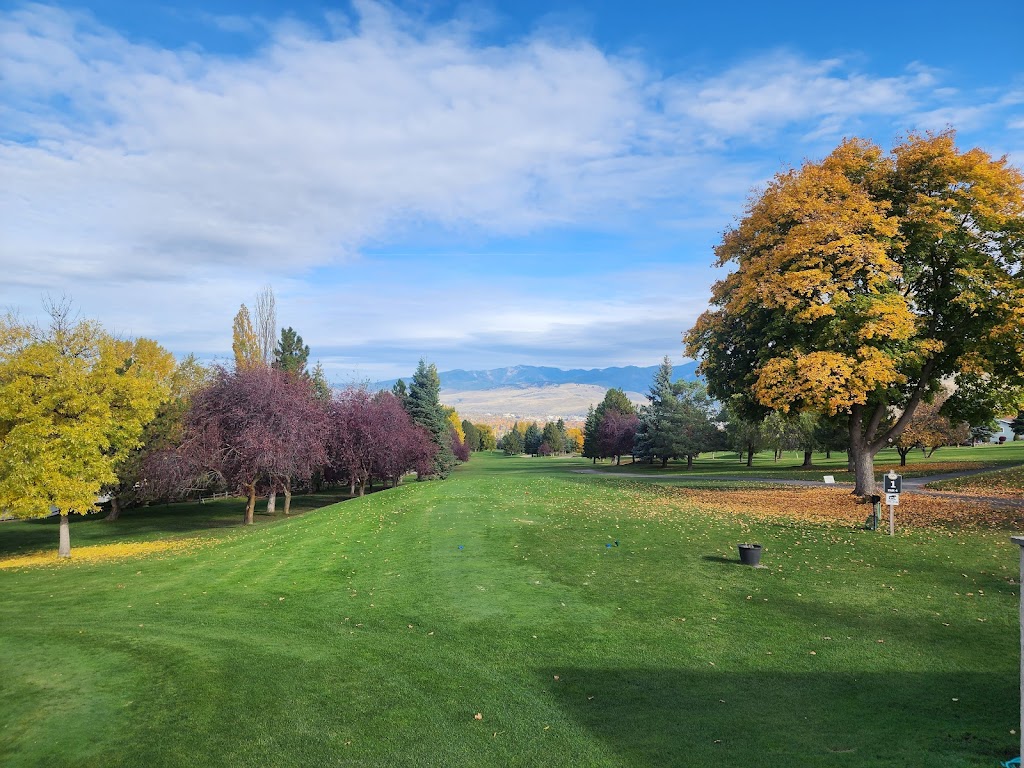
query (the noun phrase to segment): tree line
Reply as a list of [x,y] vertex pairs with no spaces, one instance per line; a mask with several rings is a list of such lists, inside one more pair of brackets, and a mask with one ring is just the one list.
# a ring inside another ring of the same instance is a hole
[[439,402],[440,380],[435,366],[421,360],[404,395],[352,385],[336,392],[328,385],[320,365],[308,371],[309,348],[291,327],[277,331],[273,292],[267,289],[257,298],[255,319],[243,303],[233,322],[233,365],[202,366],[192,355],[179,362],[152,339],[120,340],[93,321],[76,319],[68,301],[47,302],[48,326],[24,322],[10,313],[0,320],[0,511],[18,517],[60,516],[58,554],[70,556],[69,514],[96,512],[101,499],[109,499],[108,520],[116,520],[124,506],[222,489],[246,496],[245,523],[252,523],[257,498],[267,496],[271,512],[278,493],[284,494],[284,514],[289,512],[292,489],[299,485],[316,488],[326,483],[348,485],[350,494],[362,494],[376,482],[393,486],[414,471],[419,479],[446,478],[457,462],[469,459],[470,451],[494,441],[487,428],[465,422]]

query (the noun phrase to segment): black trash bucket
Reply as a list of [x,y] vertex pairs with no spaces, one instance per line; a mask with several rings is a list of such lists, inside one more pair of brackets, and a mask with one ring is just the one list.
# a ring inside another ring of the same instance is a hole
[[758,544],[739,544],[738,546],[741,563],[745,565],[753,566],[757,566],[760,562],[762,551],[762,545]]

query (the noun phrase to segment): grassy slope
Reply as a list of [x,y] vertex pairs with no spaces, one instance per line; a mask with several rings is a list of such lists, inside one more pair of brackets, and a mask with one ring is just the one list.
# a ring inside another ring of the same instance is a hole
[[[187,554],[104,564],[0,571],[0,695],[6,715],[0,731],[0,763],[7,766],[584,765],[989,766],[1016,753],[1018,651],[1017,552],[1005,533],[911,532],[898,536],[795,524],[775,525],[698,516],[664,506],[659,489],[647,483],[565,474],[563,461],[475,457],[446,483],[415,484],[253,529],[218,530],[219,544]],[[735,543],[753,539],[765,544],[765,570],[736,566]]]

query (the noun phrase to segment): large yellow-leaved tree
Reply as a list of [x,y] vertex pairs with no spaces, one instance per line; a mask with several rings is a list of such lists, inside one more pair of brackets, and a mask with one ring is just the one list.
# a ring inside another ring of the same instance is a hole
[[846,140],[825,159],[776,176],[750,204],[745,215],[716,248],[717,264],[734,270],[713,287],[711,307],[685,336],[688,353],[699,358],[712,396],[742,407],[751,418],[773,410],[847,415],[857,494],[874,492],[873,456],[900,436],[919,404],[939,394],[943,380],[954,384],[954,394],[943,403],[944,414],[977,423],[1021,401],[1024,372],[1024,178],[1005,158],[995,159],[980,149],[958,150],[952,130],[936,134],[912,135],[888,153],[866,140]]
[[59,556],[70,557],[69,514],[95,512],[102,487],[116,482],[118,466],[138,444],[143,428],[168,393],[168,379],[174,367],[174,357],[149,339],[121,340],[106,333],[98,323],[73,319],[68,303],[50,305],[50,325],[44,328],[25,323],[10,315],[0,319],[0,510],[19,517],[41,517],[60,512]]

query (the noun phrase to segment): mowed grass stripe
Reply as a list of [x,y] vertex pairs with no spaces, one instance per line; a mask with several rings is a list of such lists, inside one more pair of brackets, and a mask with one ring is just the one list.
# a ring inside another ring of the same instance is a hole
[[[892,538],[843,526],[757,521],[699,513],[682,503],[653,519],[644,512],[664,491],[649,483],[570,475],[557,462],[482,456],[443,483],[415,484],[246,530],[215,531],[216,544],[174,557],[0,572],[1,695],[8,705],[0,739],[3,765],[681,765],[757,764],[766,755],[783,765],[988,765],[1012,755],[1017,717],[1017,552],[1003,532],[910,531]],[[765,569],[736,566],[735,544],[753,539],[765,544]]]

